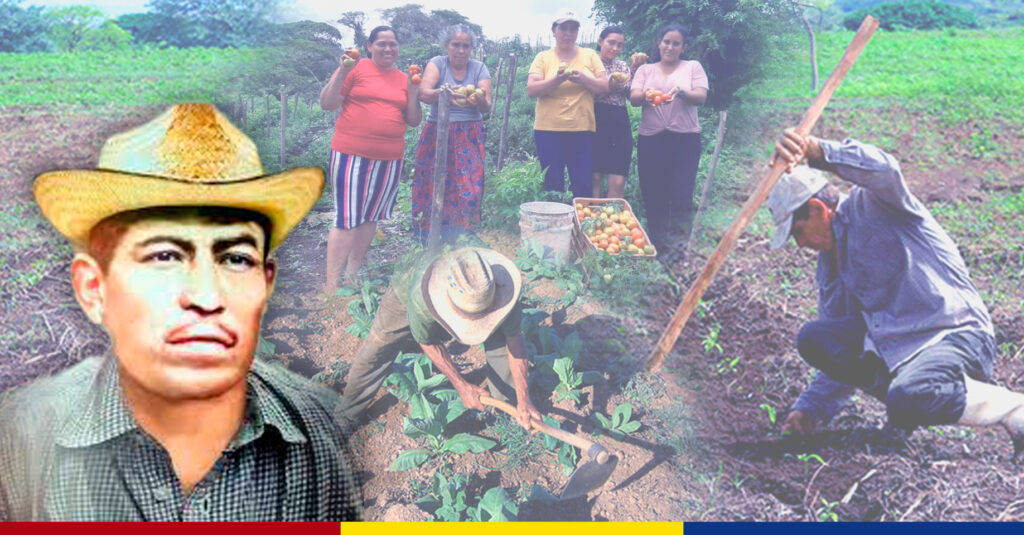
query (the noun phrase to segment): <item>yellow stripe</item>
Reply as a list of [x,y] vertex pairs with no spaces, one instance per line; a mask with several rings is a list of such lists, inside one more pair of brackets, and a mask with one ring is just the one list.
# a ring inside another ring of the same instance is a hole
[[683,535],[685,525],[681,522],[626,522],[622,523],[602,522],[533,522],[526,524],[518,522],[486,523],[467,522],[463,523],[429,522],[408,523],[404,522],[366,522],[341,524],[340,535],[386,534],[405,535],[470,535],[523,535],[527,532],[531,535],[551,534],[562,535],[569,533],[585,533],[589,535],[622,535],[626,533],[642,533],[646,535]]

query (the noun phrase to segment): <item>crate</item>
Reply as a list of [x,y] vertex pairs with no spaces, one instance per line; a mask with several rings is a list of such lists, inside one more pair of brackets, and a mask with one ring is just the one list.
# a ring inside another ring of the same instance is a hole
[[[577,256],[582,258],[587,253],[600,250],[596,245],[592,243],[582,231],[581,222],[578,215],[575,210],[576,203],[582,205],[584,208],[612,203],[618,204],[622,210],[635,214],[627,200],[623,199],[585,198],[574,198],[572,201],[574,209],[573,214],[574,227],[573,231],[572,244],[573,251]],[[654,248],[654,253],[649,255],[621,253],[617,256],[625,256],[633,258],[640,258],[653,259],[657,257],[657,249],[650,241],[649,237],[646,231],[638,222],[638,227],[643,234],[645,241]]]

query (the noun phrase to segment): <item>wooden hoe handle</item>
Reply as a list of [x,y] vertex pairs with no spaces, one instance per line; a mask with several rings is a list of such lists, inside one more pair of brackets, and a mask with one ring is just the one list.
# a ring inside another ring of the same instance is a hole
[[[601,445],[579,436],[549,425],[535,418],[531,422],[533,429],[579,448],[590,457],[597,460],[599,464],[604,464],[608,457],[607,450]],[[508,403],[482,394],[479,398],[481,403],[501,410],[514,418],[518,417],[518,410]]]
[[[688,290],[666,329],[648,358],[647,370],[658,371],[678,338],[685,324],[738,239],[782,175],[787,165],[782,159],[777,159],[768,174],[761,182],[745,204],[696,279]],[[802,136],[807,136],[820,117],[831,97],[878,27],[878,20],[869,15],[864,20],[840,61],[807,111],[795,130]]]

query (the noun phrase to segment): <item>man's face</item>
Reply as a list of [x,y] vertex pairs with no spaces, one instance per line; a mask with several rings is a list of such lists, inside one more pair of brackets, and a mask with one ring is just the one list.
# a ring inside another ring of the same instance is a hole
[[264,232],[255,222],[217,224],[195,219],[138,221],[129,227],[117,245],[108,267],[99,277],[103,325],[113,339],[113,351],[119,361],[122,384],[168,400],[191,400],[212,398],[243,385],[253,358],[263,312],[272,289],[275,265],[263,262]]
[[835,242],[834,233],[832,227],[832,211],[825,205],[816,199],[811,199],[807,218],[799,219],[794,218],[790,233],[794,238],[798,246],[807,248],[822,252],[829,252],[834,248]]

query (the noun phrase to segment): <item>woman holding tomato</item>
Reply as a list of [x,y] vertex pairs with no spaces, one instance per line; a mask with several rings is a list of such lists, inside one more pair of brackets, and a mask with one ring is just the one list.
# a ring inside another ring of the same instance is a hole
[[571,190],[575,197],[585,197],[592,193],[592,136],[596,128],[593,97],[608,92],[608,81],[600,59],[594,50],[576,45],[580,21],[573,11],[564,8],[556,13],[552,28],[556,43],[554,48],[540,52],[534,59],[529,70],[527,86],[527,96],[536,99],[534,134],[538,159],[545,170],[544,189],[554,191],[565,191],[565,171],[568,166]]
[[341,108],[332,139],[328,174],[332,187],[336,212],[334,224],[328,235],[325,290],[332,295],[343,272],[348,281],[355,278],[375,234],[377,221],[389,218],[396,198],[401,171],[406,127],[419,125],[423,117],[419,101],[419,74],[407,75],[396,68],[399,47],[396,32],[388,26],[378,26],[371,31],[366,46],[369,58],[360,60],[358,50],[347,51],[340,60],[340,64],[320,94],[320,105],[325,111]]
[[628,174],[632,157],[633,141],[630,121],[626,107],[626,102],[629,95],[629,83],[634,73],[643,63],[636,54],[628,66],[624,61],[616,59],[622,51],[625,42],[624,31],[619,26],[608,26],[600,33],[597,50],[609,80],[609,90],[607,94],[595,97],[594,112],[596,123],[596,131],[594,135],[592,159],[593,167],[593,197],[600,199],[602,176],[608,174],[608,198],[624,198],[625,179]]
[[652,62],[639,67],[635,74],[630,93],[630,102],[636,107],[642,107],[637,147],[639,182],[646,212],[650,239],[659,250],[675,244],[686,234],[684,228],[691,224],[694,186],[701,150],[700,128],[696,109],[706,101],[708,90],[707,76],[699,62],[680,59],[686,47],[684,29],[677,25],[668,25],[659,30]]
[[433,57],[426,65],[419,97],[421,101],[430,105],[430,111],[418,143],[412,186],[411,204],[414,234],[421,238],[429,231],[437,134],[437,106],[441,85],[451,86],[456,92],[449,113],[449,138],[442,231],[447,240],[454,237],[448,233],[475,229],[480,220],[484,186],[485,150],[485,131],[482,114],[491,109],[491,81],[489,71],[484,63],[470,58],[473,45],[471,30],[463,25],[455,25],[448,30],[444,42],[446,55]]

